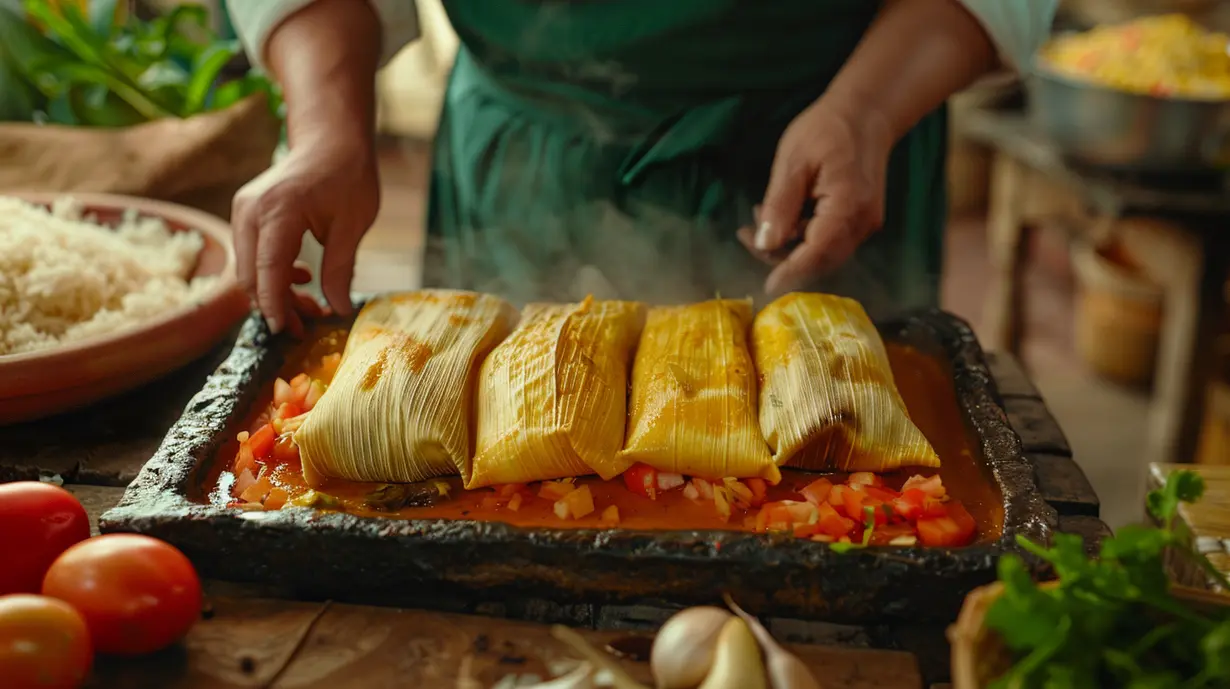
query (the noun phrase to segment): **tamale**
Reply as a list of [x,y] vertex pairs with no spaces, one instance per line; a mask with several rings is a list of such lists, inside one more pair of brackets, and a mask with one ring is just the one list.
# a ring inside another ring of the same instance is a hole
[[913,423],[895,383],[886,349],[873,323],[857,301],[835,295],[793,292],[774,301],[758,313],[752,328],[752,350],[760,381],[760,427],[778,465],[815,470],[866,471],[883,472],[906,466],[939,467],[940,460],[921,430]]
[[746,339],[752,312],[752,300],[715,300],[687,306],[650,309],[633,364],[629,426],[622,458],[628,462],[640,462],[660,470],[709,479],[761,477],[775,483],[781,478],[759,429],[756,414],[756,378]]
[[467,489],[498,484],[521,483],[598,473],[604,480],[616,477],[628,464],[617,457],[623,443],[626,423],[628,370],[644,318],[644,306],[634,302],[587,300],[579,304],[530,304],[523,309],[520,324],[484,361],[477,380],[477,448]]
[[347,340],[340,365],[330,386],[293,437],[300,450],[305,480],[314,487],[331,478],[362,482],[407,483],[445,475],[463,475],[468,471],[472,440],[473,390],[481,360],[511,331],[517,316],[515,308],[497,297],[453,290],[426,290],[378,297],[360,311]]

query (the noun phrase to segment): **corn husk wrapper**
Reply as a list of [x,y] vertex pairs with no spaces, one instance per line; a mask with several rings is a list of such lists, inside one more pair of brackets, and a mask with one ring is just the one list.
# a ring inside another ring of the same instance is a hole
[[651,308],[633,364],[629,426],[622,458],[628,462],[642,462],[659,470],[710,479],[761,477],[777,483],[781,477],[756,422],[756,375],[747,346],[747,334],[752,312],[752,300],[715,300],[687,306]]
[[873,323],[857,301],[833,295],[793,292],[774,301],[758,313],[752,328],[752,351],[761,380],[759,425],[778,465],[820,470],[887,472],[904,466],[939,467],[941,461],[926,438],[912,421],[895,383],[885,347]]
[[471,449],[474,384],[482,359],[507,335],[517,320],[516,309],[503,300],[492,296],[452,290],[425,290],[378,297],[360,312],[351,330],[336,377],[293,438],[300,449],[305,479],[315,487],[330,478],[361,482],[410,483],[434,477],[459,474],[467,478]]
[[467,488],[596,474],[607,480],[626,470],[628,463],[618,456],[623,444],[627,414],[627,382],[632,356],[644,319],[644,306],[635,302],[587,300],[579,304],[530,304],[524,308],[518,328],[488,356],[481,368],[477,392],[477,450]]

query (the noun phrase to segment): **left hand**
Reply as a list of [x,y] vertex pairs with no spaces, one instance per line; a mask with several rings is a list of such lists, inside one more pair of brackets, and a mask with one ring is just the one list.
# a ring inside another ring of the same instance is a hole
[[[765,283],[765,290],[771,297],[803,287],[809,281],[841,266],[868,236],[879,229],[883,220],[886,171],[894,139],[887,121],[875,114],[829,102],[823,97],[795,118],[783,133],[776,152],[765,196],[755,219],[759,227],[739,229],[738,238],[755,255],[775,266]],[[807,200],[816,201],[813,217],[801,218]],[[794,240],[802,240],[784,256],[783,248]]]

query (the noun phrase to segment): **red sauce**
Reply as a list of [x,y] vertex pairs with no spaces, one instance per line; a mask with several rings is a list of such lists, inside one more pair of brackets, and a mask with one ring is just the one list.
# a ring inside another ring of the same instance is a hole
[[[601,526],[601,512],[613,504],[620,510],[620,529],[696,530],[711,529],[748,530],[743,521],[751,514],[736,508],[728,522],[721,519],[711,501],[692,502],[679,489],[659,494],[654,501],[628,491],[620,478],[605,482],[595,477],[579,477],[577,484],[591,487],[596,511],[581,520],[562,520],[553,513],[553,501],[540,498],[526,499],[517,511],[491,506],[492,490],[463,491],[460,477],[440,478],[449,485],[451,498],[433,506],[409,508],[394,513],[374,511],[363,507],[363,496],[373,489],[373,485],[342,483],[326,486],[323,491],[340,500],[346,510],[355,514],[412,519],[461,519],[502,522],[524,527],[589,528]],[[993,540],[1002,532],[1003,516],[1002,500],[986,465],[977,458],[976,444],[961,415],[947,363],[916,349],[893,343],[886,343],[896,382],[912,418],[934,447],[943,464],[939,473],[950,496],[961,501],[979,525],[979,541]],[[283,377],[288,379],[305,370],[306,363],[344,348],[345,331],[332,330],[290,355]],[[823,474],[783,468],[781,484],[768,488],[767,501],[801,500],[798,490],[822,475],[832,476],[834,483],[845,480],[845,474]],[[220,461],[209,482],[212,502],[229,501],[230,464],[238,445],[234,441],[223,446]],[[283,467],[269,477],[274,485],[285,488],[293,497],[307,490],[300,473],[289,467]],[[914,473],[931,473],[922,469],[883,475],[885,486],[897,489]],[[259,408],[265,410],[270,398],[266,397]]]

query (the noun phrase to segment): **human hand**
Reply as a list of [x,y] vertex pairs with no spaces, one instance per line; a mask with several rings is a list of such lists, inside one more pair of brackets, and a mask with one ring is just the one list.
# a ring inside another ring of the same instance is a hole
[[351,311],[350,290],[358,244],[375,219],[379,204],[378,174],[373,144],[364,137],[334,136],[298,142],[286,157],[238,191],[233,202],[232,220],[239,280],[263,313],[271,330],[276,333],[286,328],[296,335],[303,332],[302,316],[321,311],[311,298],[294,292],[292,285],[304,284],[305,271],[295,263],[305,231],[310,231],[324,247],[321,275],[322,291],[332,311],[344,315]]
[[[750,252],[775,267],[766,280],[765,292],[775,296],[795,289],[843,264],[869,235],[880,228],[883,218],[887,165],[893,142],[888,122],[872,113],[831,103],[823,97],[794,119],[779,141],[764,198],[755,215],[756,228],[743,227],[737,235]],[[807,201],[815,200],[815,211],[811,218],[801,218]]]

